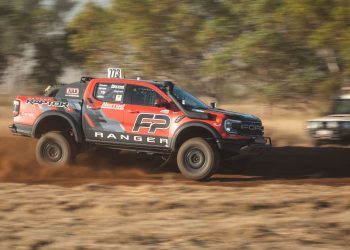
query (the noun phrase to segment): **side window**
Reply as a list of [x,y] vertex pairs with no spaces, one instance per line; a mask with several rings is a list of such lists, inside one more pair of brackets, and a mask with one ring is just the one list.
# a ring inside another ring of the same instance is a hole
[[163,99],[158,93],[151,89],[146,87],[134,85],[127,85],[126,93],[125,95],[124,102],[125,104],[129,104],[147,106],[155,106],[156,101],[157,97]]
[[125,85],[123,84],[119,84],[101,83],[97,83],[95,87],[95,91],[94,94],[95,98],[101,101],[106,102],[111,102],[122,103],[124,96],[125,89]]

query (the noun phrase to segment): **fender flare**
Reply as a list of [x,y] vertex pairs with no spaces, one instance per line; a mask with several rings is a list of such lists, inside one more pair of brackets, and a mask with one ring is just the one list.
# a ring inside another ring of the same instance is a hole
[[170,144],[170,148],[173,150],[175,150],[176,142],[178,138],[178,137],[182,132],[188,128],[195,127],[200,127],[205,129],[209,132],[210,132],[214,139],[219,139],[220,137],[219,133],[213,128],[209,125],[203,122],[188,122],[178,128],[177,129],[174,134],[174,135],[171,140]]
[[64,112],[55,110],[49,110],[40,115],[36,120],[33,126],[32,133],[32,137],[35,137],[37,129],[37,128],[41,122],[45,119],[49,117],[59,117],[64,119],[69,123],[72,128],[74,136],[76,142],[82,142],[83,138],[83,136],[80,127],[74,119],[68,114]]

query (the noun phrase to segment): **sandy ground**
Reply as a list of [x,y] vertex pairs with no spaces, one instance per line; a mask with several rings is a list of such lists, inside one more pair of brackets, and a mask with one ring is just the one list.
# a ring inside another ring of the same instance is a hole
[[28,186],[21,184],[0,184],[0,197],[2,201],[0,205],[0,249],[7,249],[216,249],[350,249],[350,186],[331,188],[323,186],[303,186],[267,185],[257,188],[244,188],[185,186],[176,184],[146,185],[135,187],[118,186],[114,187],[93,184],[69,188],[53,186]]
[[[350,249],[350,148],[333,146],[313,148],[305,132],[305,115],[276,116],[266,115],[263,110],[257,114],[265,117],[267,134],[272,134],[276,147],[260,157],[248,162],[233,160],[222,163],[220,171],[208,182],[195,182],[187,180],[176,171],[168,169],[158,170],[159,161],[129,153],[98,152],[80,155],[73,166],[59,169],[42,167],[37,164],[34,157],[35,139],[11,136],[6,128],[11,118],[7,109],[0,108],[0,249]],[[240,111],[247,112],[243,107]]]

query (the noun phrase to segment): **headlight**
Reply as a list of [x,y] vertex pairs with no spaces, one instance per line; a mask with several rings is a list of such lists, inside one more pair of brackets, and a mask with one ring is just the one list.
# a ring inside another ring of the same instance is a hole
[[339,126],[339,123],[335,121],[330,121],[332,122],[327,122],[326,125],[326,127],[331,129],[336,128],[340,127]]
[[237,134],[238,133],[238,129],[239,129],[242,123],[242,121],[236,120],[228,119],[224,121],[224,128],[227,133]]
[[342,122],[341,125],[342,128],[345,129],[350,129],[350,122]]
[[312,122],[308,122],[307,127],[309,129],[317,129],[322,127],[323,126],[322,122],[314,121],[310,121]]

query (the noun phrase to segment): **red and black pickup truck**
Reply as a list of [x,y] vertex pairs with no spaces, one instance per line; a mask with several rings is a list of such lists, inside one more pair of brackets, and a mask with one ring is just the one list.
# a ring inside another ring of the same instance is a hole
[[36,148],[36,156],[39,164],[58,166],[69,164],[78,153],[91,146],[95,146],[124,150],[129,150],[162,156],[169,161],[174,159],[183,175],[193,180],[204,180],[214,174],[219,165],[220,159],[239,154],[258,154],[271,146],[271,139],[264,137],[264,129],[259,118],[251,115],[227,111],[216,108],[214,103],[208,106],[194,96],[170,82],[160,82],[140,80],[108,78],[95,78],[83,77],[80,82],[64,85],[55,86],[47,91],[44,96],[17,96],[14,102],[13,114],[14,118],[13,124],[9,126],[13,133],[39,139]]

